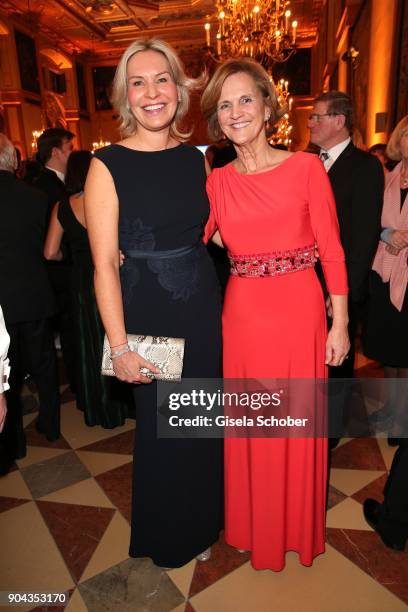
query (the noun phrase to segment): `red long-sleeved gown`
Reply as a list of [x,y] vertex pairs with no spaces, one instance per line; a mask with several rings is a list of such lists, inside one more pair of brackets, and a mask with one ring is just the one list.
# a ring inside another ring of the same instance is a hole
[[[280,571],[285,566],[285,551],[297,551],[302,565],[311,565],[314,557],[324,551],[325,505],[327,469],[327,438],[232,438],[225,440],[225,475],[226,541],[234,547],[251,551],[254,568]],[[206,228],[207,239],[218,227],[225,247],[234,255],[257,254],[291,250],[316,243],[330,294],[347,294],[347,278],[332,191],[321,161],[314,155],[298,152],[273,169],[255,174],[240,174],[232,164],[213,171],[206,184],[211,206],[211,215]],[[324,363],[327,332],[324,298],[320,284],[313,268],[278,276],[249,278],[231,276],[227,286],[223,314],[224,378],[326,378],[327,369]]]

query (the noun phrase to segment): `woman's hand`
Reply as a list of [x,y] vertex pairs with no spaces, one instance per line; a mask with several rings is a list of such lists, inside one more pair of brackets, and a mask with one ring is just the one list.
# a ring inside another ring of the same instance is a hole
[[6,416],[7,412],[7,406],[5,393],[3,392],[4,393],[0,393],[0,434],[3,430]]
[[346,324],[341,326],[332,326],[328,334],[326,345],[326,355],[325,364],[331,366],[337,366],[341,365],[347,357],[350,349],[350,343]]
[[391,246],[399,250],[408,246],[408,230],[394,230],[391,234],[390,236]]
[[122,267],[122,264],[123,266],[125,260],[125,256],[123,252],[119,249],[119,266]]
[[150,362],[141,357],[137,352],[129,351],[122,355],[114,358],[112,361],[115,374],[118,379],[124,382],[133,383],[137,384],[142,383],[147,384],[152,382],[152,379],[144,375],[140,372],[140,368],[146,368],[154,374],[158,374],[161,371]]
[[401,249],[396,248],[389,244],[387,244],[385,248],[386,251],[390,254],[396,256],[398,255]]

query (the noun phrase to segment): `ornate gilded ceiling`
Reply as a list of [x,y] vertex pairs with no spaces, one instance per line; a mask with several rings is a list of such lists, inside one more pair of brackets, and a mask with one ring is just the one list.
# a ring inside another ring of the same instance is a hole
[[[59,47],[69,53],[90,54],[108,58],[118,56],[125,47],[135,38],[143,36],[160,36],[183,51],[196,50],[204,47],[205,41],[204,23],[215,11],[213,0],[116,0],[112,3],[108,0],[1,0],[0,9],[15,21],[29,26],[31,30],[40,30]],[[316,39],[318,22],[325,0],[292,0],[291,5],[292,12],[299,23],[297,43],[303,46],[311,46]]]

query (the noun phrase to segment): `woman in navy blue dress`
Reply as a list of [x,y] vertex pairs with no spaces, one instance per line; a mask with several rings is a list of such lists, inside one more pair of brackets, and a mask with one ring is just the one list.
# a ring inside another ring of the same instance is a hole
[[[133,384],[136,409],[136,426],[130,555],[134,557],[150,557],[159,566],[180,567],[196,556],[203,561],[209,557],[209,548],[217,539],[222,523],[222,446],[219,440],[193,439],[159,439],[156,430],[156,384],[139,372],[141,367],[155,368],[137,354],[128,350],[126,332],[186,338],[183,377],[218,377],[221,365],[220,293],[214,267],[202,242],[203,229],[210,210],[205,191],[206,176],[204,158],[198,150],[184,143],[185,135],[180,131],[179,124],[188,107],[188,89],[194,82],[185,76],[179,60],[172,49],[161,40],[135,41],[124,53],[115,75],[113,101],[121,117],[124,140],[96,152],[87,180],[85,195],[87,225],[95,266],[95,288],[99,309],[112,350],[115,373],[120,380]],[[119,273],[117,253],[119,247],[125,254],[125,262]]]

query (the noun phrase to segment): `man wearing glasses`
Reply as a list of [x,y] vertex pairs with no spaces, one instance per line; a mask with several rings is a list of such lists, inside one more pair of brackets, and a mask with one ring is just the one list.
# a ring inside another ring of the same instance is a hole
[[[352,104],[351,98],[343,92],[333,91],[320,95],[315,99],[313,110],[309,118],[308,126],[311,134],[311,142],[320,147],[320,158],[324,165],[331,183],[336,203],[341,239],[345,254],[349,286],[349,330],[351,345],[349,357],[340,367],[330,369],[330,377],[343,378],[353,378],[354,360],[354,341],[357,323],[362,311],[362,307],[367,298],[368,278],[381,230],[381,214],[383,201],[384,175],[380,162],[372,155],[354,146],[351,137],[353,127]],[[330,304],[328,304],[328,313],[330,316]]]

